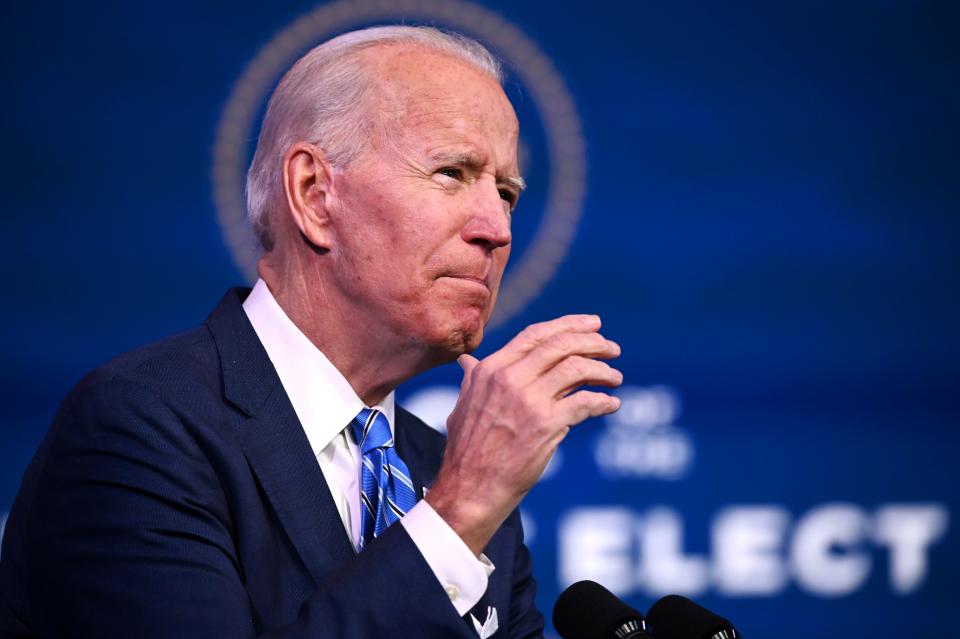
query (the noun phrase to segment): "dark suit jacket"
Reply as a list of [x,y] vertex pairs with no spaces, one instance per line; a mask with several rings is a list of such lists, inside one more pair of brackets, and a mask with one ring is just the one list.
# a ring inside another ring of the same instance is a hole
[[[55,637],[251,637],[257,635],[288,638],[445,637],[477,638],[471,624],[460,617],[402,525],[394,525],[359,554],[355,554],[306,437],[276,373],[241,307],[246,291],[231,290],[202,327],[121,357],[88,376],[65,400],[27,472],[7,525],[0,562],[0,635]],[[540,637],[544,621],[534,606],[534,583],[517,513],[511,515],[484,550],[496,567],[478,611],[495,605],[501,622],[497,637]],[[399,407],[396,416],[396,445],[421,493],[439,470],[444,438]]]

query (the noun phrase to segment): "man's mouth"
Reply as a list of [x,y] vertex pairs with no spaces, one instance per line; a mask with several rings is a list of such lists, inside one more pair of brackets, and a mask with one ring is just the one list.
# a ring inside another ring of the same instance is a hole
[[474,283],[482,286],[489,291],[490,288],[485,277],[477,275],[464,273],[448,273],[441,276],[442,277],[459,280],[461,281]]

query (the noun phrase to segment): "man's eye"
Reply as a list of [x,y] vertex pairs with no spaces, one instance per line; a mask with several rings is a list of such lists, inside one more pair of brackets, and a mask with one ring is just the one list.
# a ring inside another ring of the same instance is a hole
[[445,167],[438,170],[437,173],[457,180],[461,180],[464,175],[462,169],[455,167]]
[[512,191],[508,189],[499,189],[500,198],[509,203],[511,207],[516,205],[517,198],[516,194]]

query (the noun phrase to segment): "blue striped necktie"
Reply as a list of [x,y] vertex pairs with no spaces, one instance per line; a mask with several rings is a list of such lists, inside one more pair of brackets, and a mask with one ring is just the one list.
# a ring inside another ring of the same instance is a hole
[[377,410],[364,408],[351,422],[355,439],[359,444],[361,456],[361,470],[360,474],[362,511],[361,534],[359,545],[360,551],[373,539],[377,537],[390,525],[398,520],[416,504],[416,495],[408,469],[395,450],[393,437],[387,418]]

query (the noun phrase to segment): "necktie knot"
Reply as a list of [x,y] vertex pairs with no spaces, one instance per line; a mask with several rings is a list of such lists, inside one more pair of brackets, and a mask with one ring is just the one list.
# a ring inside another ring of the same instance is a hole
[[361,454],[365,455],[377,448],[387,448],[393,446],[393,437],[388,420],[379,410],[364,407],[352,421],[351,424],[355,438],[360,448]]

